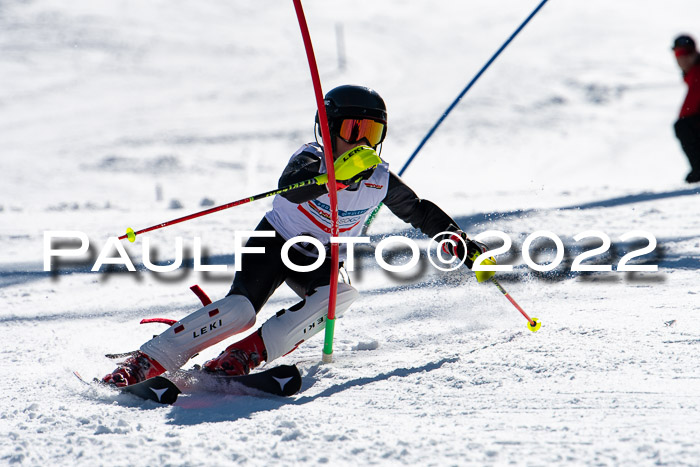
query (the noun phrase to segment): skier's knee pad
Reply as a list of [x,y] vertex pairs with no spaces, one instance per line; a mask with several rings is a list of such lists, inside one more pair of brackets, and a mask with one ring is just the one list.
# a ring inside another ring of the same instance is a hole
[[[282,310],[263,324],[261,328],[263,341],[265,345],[268,362],[280,357],[292,351],[300,344],[325,328],[328,310],[329,292],[330,286],[325,286],[317,289],[312,295],[308,296],[302,301],[287,310]],[[348,284],[339,283],[336,302],[336,317],[340,317],[348,309],[351,304],[359,295],[358,291]]]
[[186,363],[195,354],[233,335],[244,331],[252,327],[256,319],[256,313],[250,301],[242,295],[231,295],[203,307],[174,324],[167,330],[141,346],[140,350],[158,362],[168,371],[176,370]]

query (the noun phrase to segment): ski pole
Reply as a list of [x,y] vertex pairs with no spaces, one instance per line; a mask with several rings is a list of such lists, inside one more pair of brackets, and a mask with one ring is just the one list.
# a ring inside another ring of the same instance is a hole
[[526,318],[528,322],[527,326],[530,331],[535,332],[541,328],[541,322],[539,322],[538,318],[530,318],[527,314],[517,303],[501,285],[493,275],[490,279],[494,284],[522,315]]
[[201,217],[216,212],[279,194],[294,190],[306,186],[316,184],[322,184],[326,183],[327,175],[323,174],[316,177],[274,190],[259,194],[205,210],[182,217],[136,231],[128,227],[125,234],[117,238],[120,240],[127,238],[130,242],[135,242],[135,236],[148,232],[196,218]]
[[[126,234],[117,238],[121,239],[127,238],[132,243],[137,235],[165,227],[219,211],[290,191],[313,184],[320,185],[330,184],[329,179],[329,172],[304,181],[298,182],[281,188],[256,195],[202,211],[143,229],[135,232],[129,227]],[[376,166],[382,162],[379,157],[373,149],[365,146],[358,146],[343,154],[335,163],[330,166],[336,175],[341,176],[340,180],[348,179],[354,176],[359,172]],[[338,191],[331,188],[332,193]]]
[[[397,175],[402,176],[422,148],[446,118],[481,76],[502,52],[519,33],[539,11],[548,0],[542,0],[541,2],[510,36],[492,56],[448,107],[419,144],[399,171]],[[362,235],[365,235],[369,227],[381,208],[382,203],[375,208],[366,221],[363,228]]]

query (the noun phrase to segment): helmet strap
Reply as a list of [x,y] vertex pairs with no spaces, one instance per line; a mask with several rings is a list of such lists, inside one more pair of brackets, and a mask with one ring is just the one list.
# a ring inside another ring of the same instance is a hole
[[314,129],[314,134],[316,143],[320,145],[318,146],[322,146],[321,142],[318,140],[321,139],[322,141],[322,137],[320,133],[320,126],[318,122],[318,120],[315,124]]

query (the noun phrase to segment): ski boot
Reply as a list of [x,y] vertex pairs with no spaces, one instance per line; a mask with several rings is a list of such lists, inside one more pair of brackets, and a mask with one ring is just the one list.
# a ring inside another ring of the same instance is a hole
[[216,358],[208,361],[204,364],[203,369],[208,372],[224,374],[230,376],[246,375],[268,357],[259,331],[252,334],[240,341],[228,347]]
[[125,361],[120,363],[118,367],[111,373],[102,378],[102,382],[119,387],[135,384],[162,374],[166,371],[158,362],[152,359],[142,352],[138,351]]

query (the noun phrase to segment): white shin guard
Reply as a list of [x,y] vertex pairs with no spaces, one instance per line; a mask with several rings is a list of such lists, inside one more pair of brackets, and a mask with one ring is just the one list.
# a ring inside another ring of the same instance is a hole
[[168,371],[176,370],[186,363],[193,355],[235,334],[243,332],[249,329],[254,325],[256,318],[254,307],[246,297],[238,295],[230,295],[222,299],[203,307],[174,324],[167,330],[141,346],[141,351],[158,362]]
[[[328,310],[329,292],[330,286],[325,286],[317,289],[311,296],[307,296],[305,300],[287,310],[282,310],[263,324],[261,328],[263,341],[267,351],[267,363],[292,351],[300,344],[325,328]],[[338,283],[336,307],[336,317],[340,317],[358,297],[358,291],[348,284]]]

